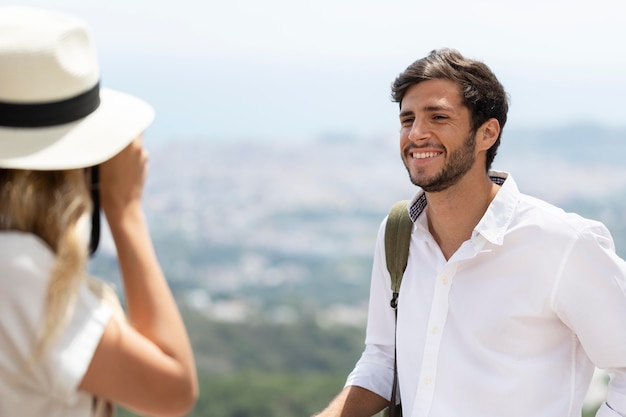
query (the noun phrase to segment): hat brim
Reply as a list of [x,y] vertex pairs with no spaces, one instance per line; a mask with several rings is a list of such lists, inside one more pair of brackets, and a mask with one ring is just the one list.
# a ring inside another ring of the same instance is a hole
[[59,170],[81,168],[97,165],[109,159],[118,153],[147,128],[154,119],[154,111],[151,106],[139,98],[113,90],[103,88],[100,92],[101,103],[97,109],[88,116],[75,122],[58,126],[38,128],[22,128],[0,127],[0,168],[40,170]]

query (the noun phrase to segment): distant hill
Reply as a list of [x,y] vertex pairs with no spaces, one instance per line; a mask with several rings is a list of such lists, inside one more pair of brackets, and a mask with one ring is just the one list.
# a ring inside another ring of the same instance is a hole
[[525,157],[534,151],[540,151],[571,162],[581,163],[585,165],[598,165],[596,164],[621,166],[626,155],[626,128],[611,128],[590,124],[578,124],[550,128],[520,129],[508,131],[505,128],[502,148],[506,151],[517,152],[524,151]]

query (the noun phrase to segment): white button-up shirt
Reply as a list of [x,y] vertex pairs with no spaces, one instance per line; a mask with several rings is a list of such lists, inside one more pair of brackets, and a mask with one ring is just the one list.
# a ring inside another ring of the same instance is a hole
[[[509,174],[492,172],[492,180],[503,185],[470,237],[447,262],[427,228],[425,195],[420,192],[408,206],[414,221],[408,263],[402,283],[398,302],[397,353],[400,392],[404,417],[580,417],[582,405],[595,367],[606,369],[612,375],[608,396],[597,417],[626,416],[626,263],[615,254],[613,240],[603,224],[564,211],[537,199],[521,194]],[[384,220],[380,228],[374,258],[365,351],[345,384],[361,386],[389,399],[393,377],[394,333],[394,312],[389,304],[391,299],[390,278],[385,261]]]

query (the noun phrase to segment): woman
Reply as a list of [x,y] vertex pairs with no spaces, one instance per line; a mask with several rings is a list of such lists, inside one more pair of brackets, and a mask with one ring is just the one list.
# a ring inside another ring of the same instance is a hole
[[[141,197],[147,169],[147,158],[140,137],[154,116],[151,107],[139,99],[99,87],[99,69],[88,30],[82,22],[70,16],[33,8],[0,7],[0,206],[0,416],[100,416],[112,414],[111,402],[140,414],[152,416],[179,416],[188,413],[197,398],[197,383],[193,356],[185,327],[154,252],[141,205]],[[100,201],[115,243],[125,293],[126,315],[122,311],[114,292],[97,280],[86,277],[91,209],[89,172],[91,166],[99,166]]]

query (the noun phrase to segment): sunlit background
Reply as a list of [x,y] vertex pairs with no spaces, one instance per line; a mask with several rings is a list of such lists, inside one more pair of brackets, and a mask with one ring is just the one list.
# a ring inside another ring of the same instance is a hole
[[[151,150],[149,179],[144,201],[158,255],[189,326],[202,389],[198,405],[190,417],[303,417],[318,411],[339,391],[363,346],[372,251],[379,223],[395,199],[410,198],[415,191],[399,161],[397,147],[397,104],[390,102],[390,83],[408,65],[437,47],[453,47],[469,57],[486,61],[510,93],[511,106],[496,167],[512,172],[523,191],[606,223],[614,234],[619,254],[626,255],[626,52],[626,17],[618,0],[577,1],[421,0],[208,0],[35,0],[20,3],[53,8],[80,16],[91,25],[100,56],[103,85],[143,97],[157,109],[156,122],[147,130],[144,143]],[[95,274],[119,284],[112,241],[105,226],[101,247],[91,266]],[[586,402],[585,416],[590,416],[604,396],[605,376],[599,373]]]

